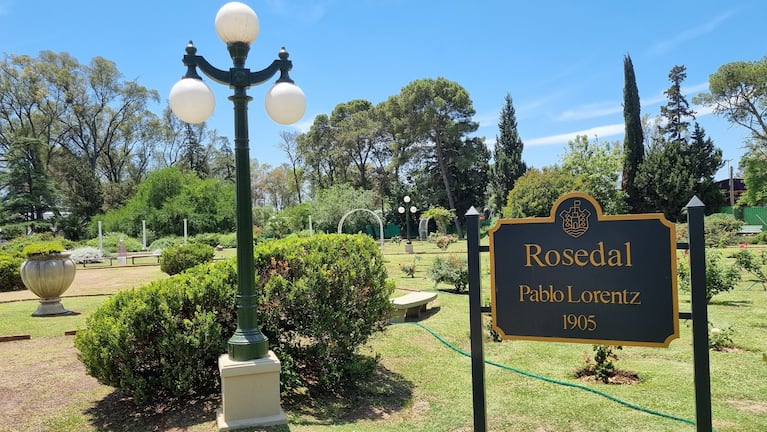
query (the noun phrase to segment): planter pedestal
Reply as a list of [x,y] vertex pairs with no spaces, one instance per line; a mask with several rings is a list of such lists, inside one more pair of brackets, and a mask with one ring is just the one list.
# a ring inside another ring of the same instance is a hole
[[217,421],[220,432],[247,427],[258,427],[278,425],[287,423],[287,418],[280,405],[280,394],[279,381],[281,365],[279,360],[273,352],[269,351],[267,357],[248,361],[231,361],[226,353],[219,358],[219,368],[221,379],[222,405],[217,414]]
[[39,300],[39,304],[36,311],[32,315],[33,317],[46,316],[73,315],[75,312],[70,311],[64,308],[61,302],[61,297],[57,297],[53,298],[42,298]]

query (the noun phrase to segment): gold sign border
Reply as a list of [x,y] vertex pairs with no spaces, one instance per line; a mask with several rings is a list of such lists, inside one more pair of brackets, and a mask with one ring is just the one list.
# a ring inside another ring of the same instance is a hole
[[[559,342],[617,345],[657,347],[668,347],[672,340],[679,338],[679,314],[676,251],[677,250],[675,225],[666,219],[662,213],[627,214],[621,215],[603,215],[601,205],[591,196],[581,192],[572,192],[560,196],[552,206],[549,217],[499,219],[496,224],[488,232],[490,242],[491,294],[492,328],[505,340],[525,340]],[[556,224],[556,211],[562,202],[572,198],[580,198],[589,201],[597,212],[597,223],[604,221],[658,220],[662,224],[669,228],[671,267],[673,313],[674,333],[668,336],[663,343],[653,342],[591,339],[552,337],[544,336],[529,336],[507,335],[497,324],[497,315],[496,298],[494,233],[504,225],[541,224]]]

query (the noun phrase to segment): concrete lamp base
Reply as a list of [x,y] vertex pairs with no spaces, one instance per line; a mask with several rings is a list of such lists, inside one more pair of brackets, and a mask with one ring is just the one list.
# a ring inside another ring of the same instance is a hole
[[217,413],[217,420],[219,431],[226,431],[255,426],[269,426],[287,423],[287,418],[280,404],[280,392],[279,381],[281,365],[279,360],[271,350],[266,357],[248,361],[231,361],[226,353],[219,358],[219,369],[221,378],[222,406]]

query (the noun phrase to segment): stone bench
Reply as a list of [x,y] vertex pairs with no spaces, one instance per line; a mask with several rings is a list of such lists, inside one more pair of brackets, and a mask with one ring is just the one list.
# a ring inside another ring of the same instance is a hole
[[412,292],[402,296],[391,299],[389,299],[394,309],[390,322],[395,323],[404,322],[406,318],[420,318],[422,312],[426,311],[428,303],[437,299],[437,293],[433,292],[428,292],[420,291],[418,292]]
[[761,233],[762,229],[762,225],[743,225],[740,229],[737,234],[745,236],[752,236]]

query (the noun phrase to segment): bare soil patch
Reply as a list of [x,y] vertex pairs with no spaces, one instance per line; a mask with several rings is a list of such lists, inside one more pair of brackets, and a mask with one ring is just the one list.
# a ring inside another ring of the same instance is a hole
[[[630,385],[640,383],[641,381],[638,374],[629,371],[617,370],[614,375],[608,378],[608,382],[605,384],[624,385]],[[582,369],[576,372],[576,377],[581,381],[597,383],[605,383],[602,380],[597,378],[591,370],[586,369]]]
[[72,338],[68,336],[52,337],[2,343],[2,347],[4,361],[0,363],[0,376],[13,378],[0,380],[0,430],[15,430],[27,428],[38,431],[43,420],[53,416],[71,404],[81,402],[89,396],[101,392],[108,393],[108,388],[102,386],[93,378],[86,375],[84,367],[77,358]]
[[737,399],[731,399],[726,401],[738,411],[764,415],[767,414],[767,403],[758,401]]

